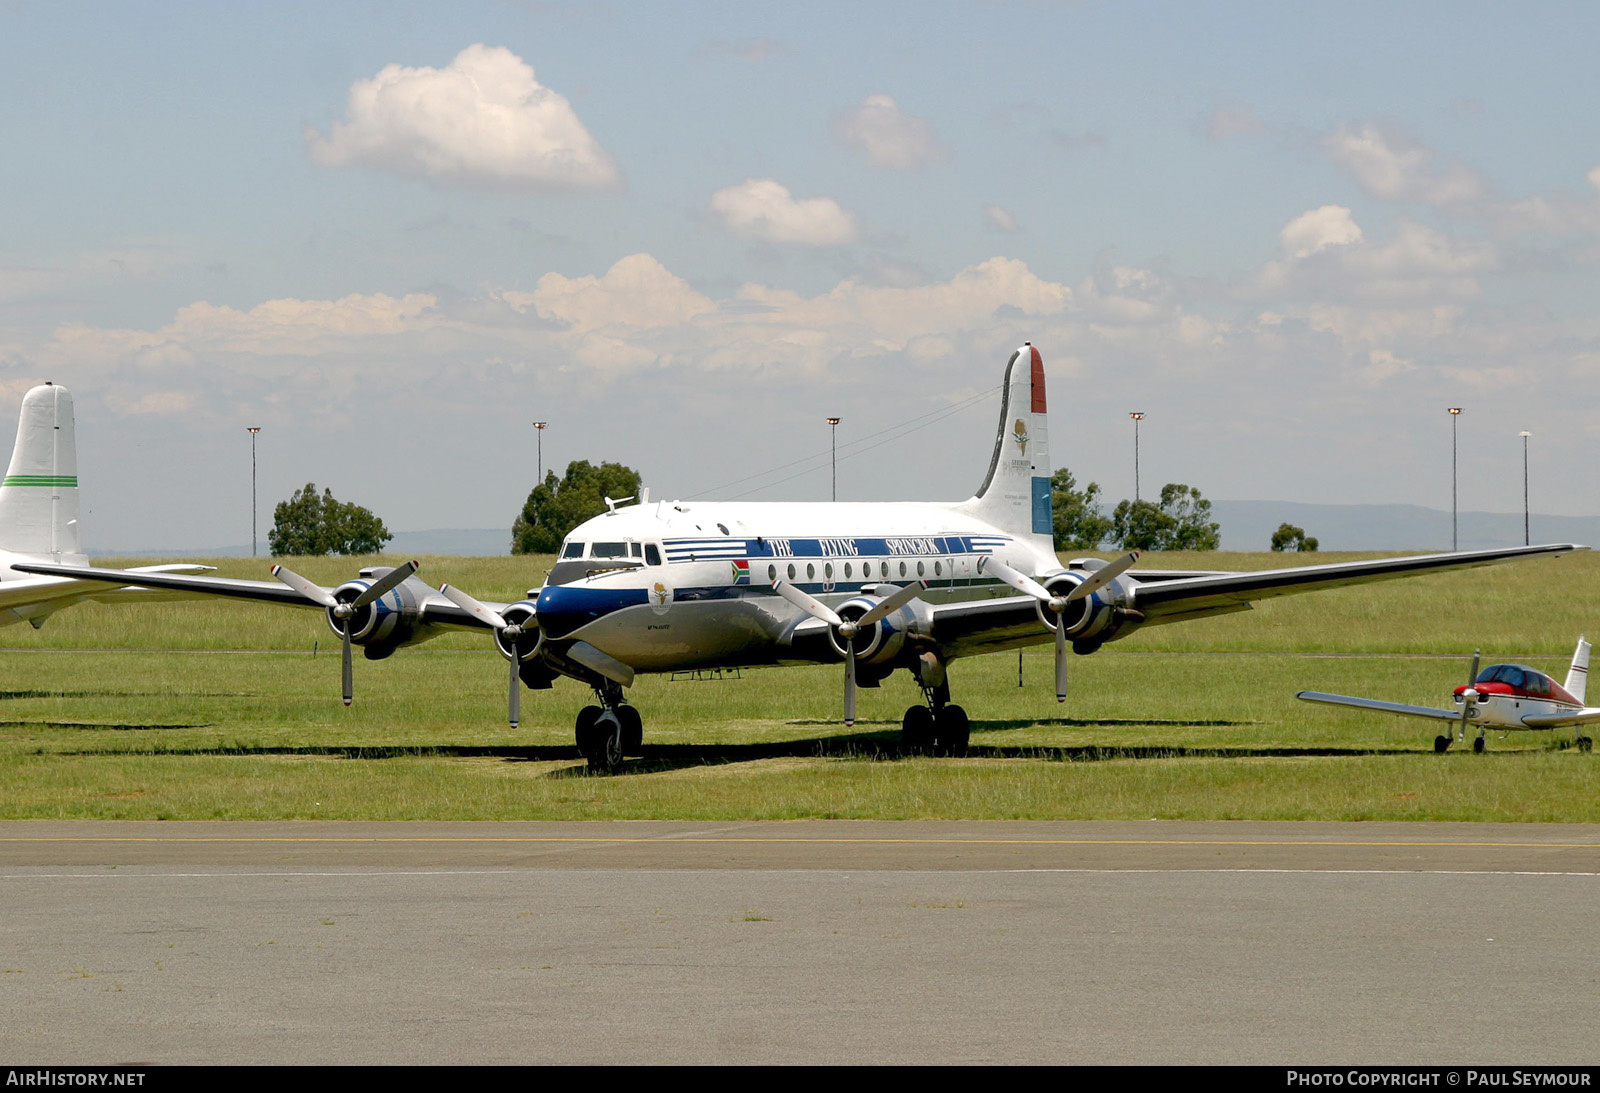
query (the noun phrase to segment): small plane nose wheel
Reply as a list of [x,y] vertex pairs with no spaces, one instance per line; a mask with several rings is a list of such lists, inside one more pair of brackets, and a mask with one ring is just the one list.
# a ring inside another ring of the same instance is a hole
[[1451,744],[1451,737],[1447,735],[1440,735],[1435,738],[1434,745],[1434,752],[1443,754]]
[[1480,754],[1484,752],[1486,745],[1485,737],[1481,734],[1473,739],[1473,750],[1475,754]]
[[1576,743],[1579,750],[1586,753],[1592,751],[1592,739],[1586,736],[1581,735],[1577,737]]

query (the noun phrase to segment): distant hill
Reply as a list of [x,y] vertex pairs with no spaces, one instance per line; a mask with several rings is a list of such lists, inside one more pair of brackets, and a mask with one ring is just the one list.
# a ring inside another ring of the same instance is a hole
[[[1413,505],[1330,505],[1254,500],[1213,502],[1213,519],[1220,524],[1223,550],[1268,551],[1271,537],[1282,522],[1302,527],[1308,536],[1317,537],[1321,550],[1448,551],[1451,547],[1451,513]],[[1524,522],[1522,513],[1460,512],[1458,521],[1460,550],[1483,549],[1520,545],[1524,542]],[[1534,514],[1530,518],[1531,542],[1571,542],[1600,545],[1600,517],[1570,517]]]

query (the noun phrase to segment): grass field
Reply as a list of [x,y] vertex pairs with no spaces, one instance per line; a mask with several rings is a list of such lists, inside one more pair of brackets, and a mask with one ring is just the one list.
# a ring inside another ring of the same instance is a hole
[[[973,717],[972,754],[959,760],[900,755],[899,716],[918,694],[904,672],[861,694],[859,722],[848,732],[838,721],[843,676],[840,667],[752,670],[738,679],[692,682],[642,676],[630,698],[644,713],[647,754],[613,777],[588,777],[572,744],[572,718],[592,696],[570,680],[524,696],[524,725],[513,734],[504,723],[505,668],[484,635],[453,634],[378,662],[356,661],[356,705],[339,704],[338,644],[318,613],[211,600],[113,607],[82,605],[63,612],[38,633],[23,624],[0,630],[0,816],[11,818],[247,819],[924,818],[1189,818],[1600,821],[1600,758],[1571,748],[1572,731],[1490,737],[1488,754],[1432,754],[1433,723],[1300,704],[1292,694],[1308,687],[1436,706],[1464,679],[1473,648],[1561,675],[1578,633],[1598,627],[1600,556],[1585,554],[1267,601],[1251,613],[1145,630],[1072,663],[1072,697],[1056,705],[1048,645],[1024,655],[1020,689],[1016,653],[956,662],[950,673],[955,697]],[[424,558],[421,577],[460,585],[483,599],[512,600],[540,581],[548,559]],[[1258,568],[1286,563],[1283,555],[1212,554],[1147,557],[1151,567]],[[331,585],[364,563],[345,559],[299,559],[292,568]],[[216,561],[224,575],[265,577],[265,561]]]

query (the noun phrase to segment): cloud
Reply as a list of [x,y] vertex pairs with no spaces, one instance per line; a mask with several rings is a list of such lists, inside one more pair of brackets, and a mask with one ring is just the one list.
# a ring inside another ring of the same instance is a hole
[[859,234],[855,217],[830,198],[824,197],[796,200],[788,189],[774,179],[753,179],[719,190],[710,199],[709,210],[731,233],[772,242],[821,247],[838,247],[854,242]]
[[532,307],[540,316],[566,324],[571,330],[585,332],[616,326],[639,328],[661,328],[684,324],[715,310],[716,304],[670,272],[650,254],[636,254],[617,261],[603,277],[585,276],[572,279],[554,272],[543,275],[533,293],[505,292],[504,298],[518,308]]
[[313,129],[305,134],[311,160],[325,166],[361,166],[460,186],[553,191],[608,189],[622,184],[615,162],[585,128],[565,97],[539,84],[531,66],[505,48],[475,44],[463,50],[444,69],[386,66],[371,80],[356,80],[349,92],[346,122],[335,122],[327,136]]
[[1443,163],[1436,152],[1396,129],[1370,121],[1340,125],[1322,141],[1324,149],[1333,161],[1353,176],[1368,193],[1388,201],[1412,202],[1439,207],[1467,205],[1484,197],[1486,186],[1477,172],[1459,161]]
[[1363,232],[1354,221],[1350,209],[1340,206],[1328,205],[1309,211],[1287,224],[1280,233],[1280,241],[1283,251],[1293,258],[1303,258],[1332,246],[1340,246],[1360,242]]
[[983,209],[986,223],[991,229],[1006,233],[1014,233],[1020,230],[1018,223],[1009,211],[997,205],[988,205]]
[[897,171],[911,171],[942,158],[945,153],[935,138],[931,127],[926,120],[902,112],[893,98],[885,94],[869,95],[861,104],[841,112],[833,118],[832,133],[836,140],[862,154],[874,166]]

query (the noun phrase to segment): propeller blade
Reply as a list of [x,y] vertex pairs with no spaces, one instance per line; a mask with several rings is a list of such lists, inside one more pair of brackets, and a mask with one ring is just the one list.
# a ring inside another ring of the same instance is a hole
[[337,602],[332,595],[321,587],[280,565],[272,565],[271,570],[274,577],[309,600],[326,608],[337,607]]
[[869,626],[894,613],[919,596],[928,586],[928,581],[920,579],[903,587],[868,610],[857,622],[858,627]]
[[496,630],[506,629],[510,624],[501,614],[456,587],[445,584],[440,586],[440,592],[458,606]]
[[1464,740],[1471,709],[1476,705],[1477,695],[1472,686],[1475,682],[1478,674],[1481,650],[1475,651],[1467,682],[1468,688],[1463,694],[1462,712],[1458,727],[1458,740]]
[[352,606],[358,609],[378,600],[418,570],[418,563],[413,560],[396,567],[373,583],[352,601]]
[[342,630],[343,637],[342,648],[342,670],[343,702],[346,707],[351,706],[353,699],[353,676],[351,630],[352,619],[344,619]]
[[520,722],[520,682],[518,661],[513,658],[510,663],[509,703],[508,708],[510,728],[516,729]]
[[843,626],[843,620],[829,607],[802,591],[789,584],[780,578],[772,583],[774,590],[791,603],[813,616],[835,626]]
[[846,643],[845,709],[844,722],[847,727],[853,726],[855,720],[856,702],[856,659],[852,640]]
[[992,555],[988,555],[980,559],[978,568],[980,573],[988,571],[1005,583],[1023,593],[1048,603],[1053,597],[1051,593],[1037,582]]
[[1055,637],[1055,651],[1056,691],[1058,703],[1065,702],[1067,695],[1067,649],[1065,629],[1058,615]]
[[1095,571],[1066,596],[1067,601],[1071,602],[1088,597],[1109,583],[1137,562],[1140,553],[1131,551]]

